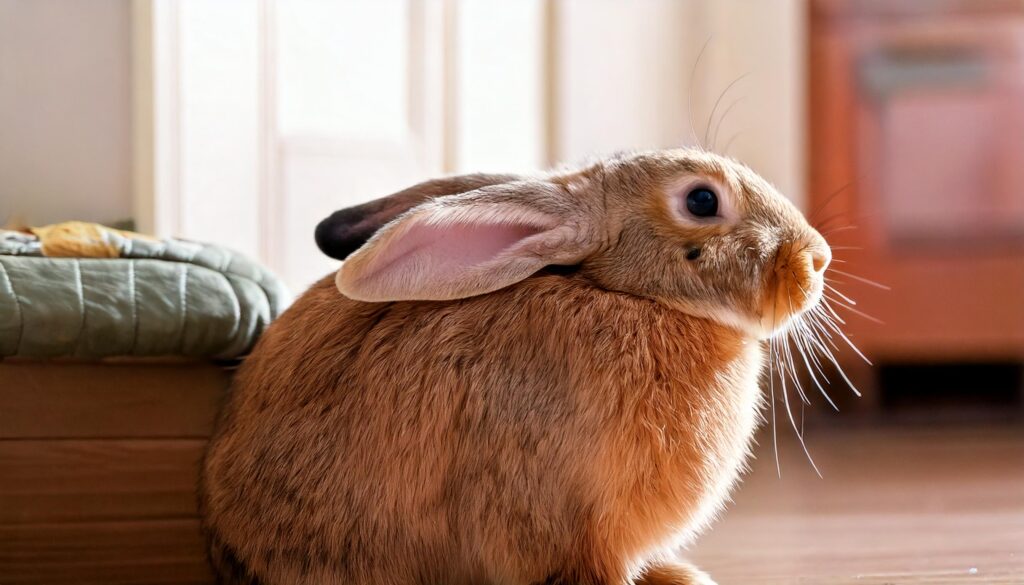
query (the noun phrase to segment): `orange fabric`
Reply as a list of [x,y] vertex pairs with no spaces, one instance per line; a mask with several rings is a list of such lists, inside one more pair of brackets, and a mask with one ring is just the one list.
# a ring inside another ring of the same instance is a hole
[[78,221],[70,221],[41,227],[29,228],[30,232],[39,238],[43,255],[50,257],[78,257],[111,258],[120,257],[123,239],[153,239],[140,234],[110,228],[97,224]]

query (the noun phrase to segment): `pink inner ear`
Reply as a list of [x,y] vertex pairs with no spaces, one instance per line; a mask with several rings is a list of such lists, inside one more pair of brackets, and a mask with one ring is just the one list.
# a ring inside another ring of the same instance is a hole
[[413,250],[430,246],[430,255],[437,255],[463,266],[477,265],[493,258],[516,243],[543,230],[531,226],[519,224],[491,224],[456,223],[442,226],[434,225],[419,225],[413,228],[407,236]]
[[[417,223],[402,235],[389,252],[375,263],[379,266],[371,270],[372,278],[413,278],[430,280],[447,279],[468,268],[482,264],[495,258],[501,253],[526,238],[544,232],[544,228],[518,223],[463,223],[433,224]],[[428,270],[432,274],[422,274]]]

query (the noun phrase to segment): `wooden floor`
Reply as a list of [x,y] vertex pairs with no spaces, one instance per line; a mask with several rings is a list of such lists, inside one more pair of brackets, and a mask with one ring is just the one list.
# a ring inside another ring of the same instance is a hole
[[1024,584],[1024,425],[994,427],[963,427],[922,430],[808,430],[807,443],[824,478],[817,478],[796,442],[783,440],[780,426],[781,479],[776,469],[769,435],[762,436],[757,459],[735,496],[735,502],[687,555],[721,585],[798,584]]
[[[147,365],[16,364],[0,362],[0,585],[52,585],[61,583],[118,585],[211,583],[194,506],[199,459],[228,375],[215,366]],[[839,429],[820,425],[808,431],[808,444],[825,478],[816,477],[790,433],[780,432],[781,480],[776,471],[769,433],[762,436],[755,463],[722,518],[688,555],[722,585],[807,584],[1024,584],[1024,425],[942,427],[929,430]]]

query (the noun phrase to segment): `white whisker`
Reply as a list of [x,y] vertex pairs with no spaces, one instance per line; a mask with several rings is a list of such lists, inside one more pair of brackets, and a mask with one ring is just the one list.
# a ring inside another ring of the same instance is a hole
[[812,324],[816,331],[825,336],[823,341],[832,347],[836,352],[841,350],[835,342],[833,337],[826,327],[822,323],[828,317],[823,313],[814,313],[819,318],[812,322]]
[[781,479],[781,467],[779,457],[777,435],[777,422],[775,410],[775,401],[773,364],[775,360],[775,355],[774,338],[769,340],[769,373],[770,395],[771,423],[773,449],[778,475]]
[[[785,344],[786,352],[786,357],[788,362],[791,378],[804,404],[810,404],[809,400],[804,391],[797,375],[796,369],[792,354],[792,345],[788,330],[785,339],[787,343]],[[790,313],[795,314],[792,304],[792,299],[788,296],[788,300],[790,307]]]
[[829,229],[819,233],[824,237],[826,237],[836,233],[852,230],[858,229],[858,226],[854,225],[847,225]]
[[[824,342],[826,341],[836,351],[840,351],[840,349],[833,340],[831,335],[822,323],[827,317],[820,304],[811,311],[822,321],[817,319],[809,320],[812,329],[818,333],[817,341],[822,351],[821,353],[827,358],[856,396],[860,397],[862,394],[851,381],[836,359],[832,351],[825,347]],[[825,340],[821,339],[820,334],[825,334]]]
[[687,112],[691,135],[693,136],[694,141],[701,150],[706,150],[704,145],[700,143],[700,139],[695,128],[693,116],[693,92],[694,82],[697,71],[705,52],[713,37],[709,36],[703,44],[698,54],[690,73],[687,100]]
[[834,272],[856,280],[863,283],[886,291],[890,291],[891,287],[871,280],[866,278],[849,273],[833,268],[830,269]]
[[855,353],[869,365],[874,365],[860,350],[843,332],[835,323],[827,320],[826,324],[846,342]]
[[862,394],[853,383],[846,374],[832,352],[828,351],[823,354],[830,361],[844,381],[849,386],[856,396],[861,397]]
[[834,324],[835,320],[844,325],[847,323],[841,316],[837,314],[833,307],[828,303],[826,298],[821,301],[818,305],[824,307],[826,312],[820,313],[823,320]]
[[835,288],[826,282],[822,285],[844,300],[851,305],[857,305],[856,301],[839,291]]
[[798,394],[804,404],[810,404],[809,398],[803,388],[798,375],[797,374],[797,370],[792,353],[792,340],[788,340],[786,347],[786,357],[790,378],[798,392]]
[[705,128],[704,135],[704,144],[709,146],[709,134],[717,112],[721,102],[733,87],[750,75],[750,72],[745,72],[727,85],[715,102],[711,111],[708,122]]
[[[816,360],[812,352],[809,347],[805,350],[801,342],[800,337],[796,337],[795,340],[797,348],[807,369],[809,376],[820,392],[832,407],[837,411],[839,410],[824,388],[818,380],[814,372],[811,362],[808,358],[809,352],[812,359]],[[805,335],[805,326],[802,322],[798,322],[799,331]],[[821,367],[819,362],[818,369]],[[821,376],[825,377],[823,372]],[[827,383],[828,378],[825,378]]]
[[714,132],[712,134],[710,143],[713,149],[716,149],[720,130],[723,123],[731,111],[740,103],[745,100],[745,96],[741,96],[732,102],[723,112],[715,126]]
[[815,321],[809,318],[807,326],[808,339],[815,344],[819,351],[823,355],[831,355],[832,351],[826,345],[827,340],[823,340],[821,336],[820,325]]
[[782,394],[787,415],[792,427],[797,435],[800,444],[809,462],[817,475],[821,478],[821,473],[814,461],[807,447],[803,436],[798,429],[788,400],[788,394],[786,386],[785,377],[780,377]]
[[828,299],[847,310],[877,324],[884,325],[883,321],[855,308],[844,303],[828,295],[823,295]]
[[797,326],[801,334],[800,339],[803,343],[809,357],[818,367],[820,372],[826,381],[830,383],[828,379],[821,370],[821,363],[816,354],[813,344],[818,341],[815,337],[815,333],[806,322],[813,319],[813,315],[808,313],[797,322]]

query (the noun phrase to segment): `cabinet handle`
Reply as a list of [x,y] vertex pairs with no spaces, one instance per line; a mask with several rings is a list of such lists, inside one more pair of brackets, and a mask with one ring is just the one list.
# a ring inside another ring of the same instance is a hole
[[859,64],[859,78],[862,89],[871,96],[879,100],[884,100],[895,94],[909,90],[924,90],[959,87],[966,88],[982,86],[986,83],[991,65],[985,57],[975,52],[964,50],[937,50],[917,51],[885,49],[863,56]]

